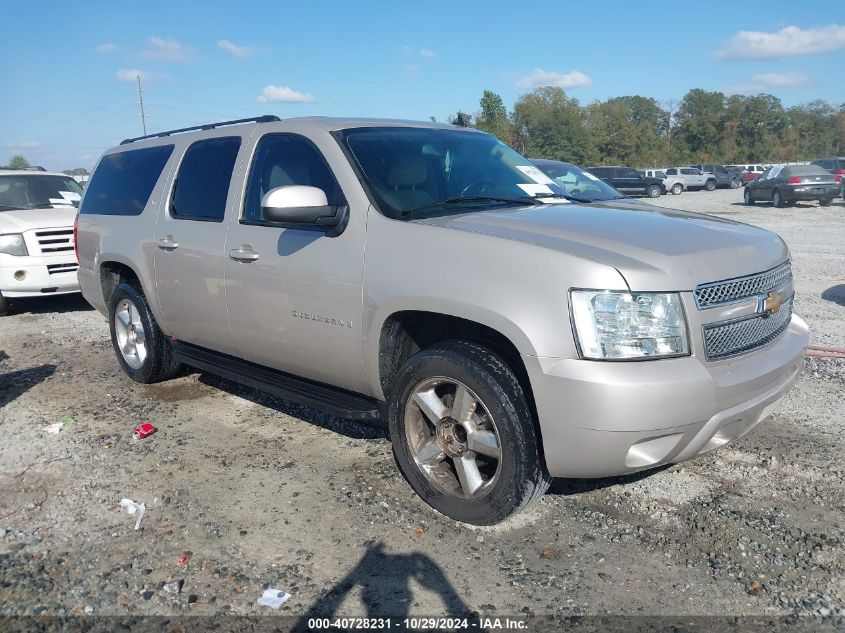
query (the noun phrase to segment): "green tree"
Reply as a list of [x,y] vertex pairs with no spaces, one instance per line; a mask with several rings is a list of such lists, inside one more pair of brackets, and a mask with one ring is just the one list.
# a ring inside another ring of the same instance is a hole
[[81,168],[76,168],[64,170],[62,173],[72,176],[80,176],[89,174],[88,170],[80,167]]
[[667,152],[667,141],[662,134],[664,114],[662,110],[655,100],[638,96],[625,96],[591,104],[588,108],[588,126],[594,151],[599,161],[608,164],[618,164],[640,166],[654,166],[664,158]]
[[480,100],[480,111],[475,117],[476,127],[495,136],[510,146],[513,142],[513,133],[512,124],[508,116],[507,111],[501,96],[489,90],[485,90]]
[[585,126],[585,115],[577,100],[567,97],[564,91],[559,87],[544,86],[521,96],[514,107],[513,121],[514,125],[514,142],[517,149],[526,156],[570,161],[583,164],[590,161],[593,155],[589,132]]
[[7,167],[10,169],[22,169],[30,166],[30,164],[24,156],[20,155],[13,155]]
[[722,128],[725,111],[725,95],[720,92],[711,92],[700,89],[692,89],[683,97],[677,113],[677,125],[673,140],[680,144],[679,151],[685,158],[703,161],[716,161],[721,159],[723,139]]

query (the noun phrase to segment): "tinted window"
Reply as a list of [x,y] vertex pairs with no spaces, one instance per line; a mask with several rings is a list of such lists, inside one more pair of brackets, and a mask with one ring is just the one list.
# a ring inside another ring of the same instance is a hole
[[653,175],[658,178],[663,179],[665,179],[667,175],[667,174],[662,171],[655,171]]
[[80,214],[137,215],[142,213],[167,161],[173,150],[173,144],[121,152],[104,156],[101,160],[86,188],[86,192]]
[[792,165],[784,168],[781,173],[784,177],[801,176],[830,176],[829,172],[822,168],[816,165]]
[[177,218],[221,222],[224,216],[229,187],[234,166],[241,142],[240,137],[228,137],[199,141],[191,145],[186,152],[179,170],[174,189],[170,210],[172,217]]
[[268,191],[278,187],[292,185],[302,185],[316,187],[324,191],[329,205],[334,206],[346,204],[343,194],[335,178],[322,155],[312,142],[301,136],[290,134],[272,134],[262,137],[258,144],[251,168],[244,207],[243,218],[255,221],[261,220],[261,200]]
[[612,170],[608,168],[595,167],[586,170],[602,178],[606,177],[610,177],[612,173]]
[[625,177],[631,179],[639,179],[641,178],[641,174],[637,171],[633,169],[626,169],[628,170],[623,170],[624,176]]
[[699,170],[693,169],[684,168],[680,170],[682,174],[687,175],[700,175],[700,172],[697,171]]
[[678,174],[678,170],[673,168],[671,168],[666,170],[666,174],[669,175],[676,175]]
[[814,164],[815,164],[827,170],[833,170],[833,161],[831,160],[820,160],[818,161],[814,161],[813,165]]

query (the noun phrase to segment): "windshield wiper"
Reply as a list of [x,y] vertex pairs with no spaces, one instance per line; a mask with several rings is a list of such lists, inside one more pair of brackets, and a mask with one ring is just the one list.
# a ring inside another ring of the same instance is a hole
[[74,206],[71,201],[68,201],[68,204],[50,203],[40,203],[27,208],[34,209],[39,209],[50,208],[58,206]]
[[484,196],[459,196],[406,209],[401,212],[401,217],[407,217],[421,210],[425,210],[471,203],[496,202],[510,204],[527,205],[539,205],[543,203],[534,196],[516,197]]

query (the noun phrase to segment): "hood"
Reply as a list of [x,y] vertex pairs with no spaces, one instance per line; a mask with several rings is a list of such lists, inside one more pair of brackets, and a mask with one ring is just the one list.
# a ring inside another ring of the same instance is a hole
[[789,256],[787,247],[778,235],[763,229],[725,219],[644,205],[621,204],[610,206],[568,204],[535,206],[485,211],[415,220],[419,223],[478,233],[525,242],[594,260],[617,268],[633,291],[690,291],[700,284],[764,271],[786,260]]
[[70,206],[58,206],[53,208],[37,209],[7,210],[0,211],[0,233],[21,233],[28,230],[49,228],[68,227],[73,225],[77,212],[77,208]]

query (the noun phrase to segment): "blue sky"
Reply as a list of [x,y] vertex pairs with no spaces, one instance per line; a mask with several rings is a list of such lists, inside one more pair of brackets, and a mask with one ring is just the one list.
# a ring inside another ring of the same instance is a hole
[[141,71],[150,131],[271,112],[283,117],[303,115],[345,115],[442,120],[459,109],[475,113],[483,89],[499,92],[509,109],[519,95],[543,84],[559,85],[583,102],[636,93],[661,100],[680,99],[689,88],[748,93],[769,92],[791,105],[819,98],[838,104],[845,102],[845,17],[842,0],[690,3],[675,2],[447,2],[430,1],[318,2],[112,2],[42,3],[3,0],[4,34],[0,42],[0,57],[3,61],[4,97],[0,102],[0,164],[17,152],[50,169],[92,166],[101,152],[125,137],[141,134],[134,75]]

